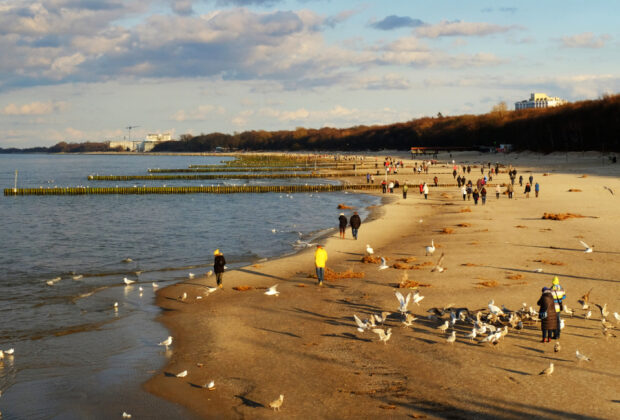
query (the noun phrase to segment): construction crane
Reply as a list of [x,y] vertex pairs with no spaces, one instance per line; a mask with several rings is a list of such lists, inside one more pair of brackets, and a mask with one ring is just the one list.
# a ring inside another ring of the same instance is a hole
[[132,129],[140,127],[141,126],[126,126],[128,127],[124,127],[128,130],[128,141],[131,141],[131,131]]

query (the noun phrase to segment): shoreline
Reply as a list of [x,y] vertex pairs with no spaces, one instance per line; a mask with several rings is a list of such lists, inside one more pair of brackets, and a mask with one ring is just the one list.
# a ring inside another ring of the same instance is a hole
[[[426,316],[425,309],[449,301],[472,308],[484,308],[490,296],[512,308],[523,300],[533,305],[539,293],[541,281],[554,274],[562,275],[571,308],[587,282],[602,290],[601,282],[610,292],[608,302],[612,311],[620,309],[618,284],[619,264],[613,261],[582,276],[570,273],[584,271],[575,261],[563,260],[563,266],[546,266],[542,275],[532,276],[534,256],[524,266],[521,257],[529,252],[555,253],[553,245],[519,249],[516,256],[505,251],[542,235],[560,240],[567,235],[561,232],[563,223],[586,233],[604,232],[618,224],[613,218],[613,201],[604,208],[592,207],[593,201],[609,200],[598,186],[598,177],[617,177],[619,173],[615,165],[592,166],[599,156],[568,157],[569,163],[559,162],[565,156],[510,155],[521,174],[531,169],[542,186],[541,197],[524,199],[518,186],[513,202],[503,196],[497,202],[491,190],[486,207],[461,202],[455,187],[431,189],[428,201],[420,198],[414,180],[433,176],[406,175],[411,185],[407,201],[400,198],[400,189],[391,201],[378,207],[375,219],[363,222],[358,241],[350,240],[350,228],[344,241],[329,233],[325,243],[329,256],[328,267],[340,272],[349,269],[366,273],[364,278],[330,281],[320,290],[308,276],[313,272],[313,250],[306,250],[225,273],[223,290],[197,301],[194,297],[215,281],[213,277],[178,283],[159,291],[156,304],[164,311],[160,319],[176,339],[169,364],[143,386],[151,393],[184,406],[202,418],[233,417],[266,418],[270,413],[266,404],[283,392],[287,418],[306,418],[311,413],[317,417],[350,418],[385,414],[404,417],[411,412],[431,417],[444,417],[448,415],[494,417],[505,411],[542,418],[550,413],[535,410],[539,399],[517,390],[534,386],[537,372],[508,367],[491,371],[491,379],[502,385],[492,394],[498,403],[484,407],[456,396],[456,384],[482,388],[486,383],[470,371],[493,362],[501,366],[505,355],[483,346],[468,346],[460,337],[453,350],[442,343],[434,322],[423,321],[411,331],[403,332],[395,314],[385,324],[394,328],[394,338],[384,347],[372,333],[356,334],[351,315],[397,309],[393,292],[405,270],[378,270],[374,265],[360,263],[367,242],[391,261],[402,256],[415,256],[419,262],[436,261],[437,257],[424,257],[423,248],[433,237],[448,260],[446,273],[429,273],[430,269],[406,271],[410,278],[432,287],[419,289],[427,297],[420,307],[409,308],[419,317]],[[539,331],[534,326],[518,336],[536,351],[519,349],[518,341],[507,346],[512,357],[543,368],[553,354],[535,347]],[[587,219],[558,222],[540,221],[541,210],[564,212],[563,206],[575,211],[601,214],[595,224]],[[563,408],[562,414],[582,414],[576,405],[595,396],[586,392]],[[495,154],[453,154],[458,163],[466,158],[494,162]],[[582,195],[595,198],[577,202],[566,189],[584,184]],[[265,297],[260,289],[279,283],[280,297]],[[499,392],[506,389],[529,403],[527,408]],[[190,379],[185,382],[167,375],[187,368]],[[595,410],[602,419],[615,407],[606,402]],[[599,368],[617,362],[614,356],[598,356]],[[212,392],[193,386],[215,379],[217,388]],[[620,249],[617,239],[606,239],[602,249]],[[426,373],[410,367],[412,360],[430,366]],[[476,282],[499,280],[496,288],[481,288]],[[526,286],[499,278],[521,275]],[[326,407],[317,411],[310,400],[321,399]],[[252,286],[254,290],[239,292],[230,289],[240,285]],[[444,225],[456,231],[452,236],[438,233]],[[530,213],[529,203],[536,207],[536,213],[523,219],[518,213]],[[567,320],[568,327],[584,328],[578,320]],[[191,296],[186,303],[175,298],[185,291]],[[567,353],[559,363],[569,364],[568,359],[575,356]],[[591,173],[593,177],[577,178],[574,173]],[[610,183],[620,191],[617,178],[609,178]],[[459,213],[463,207],[470,207],[473,212]],[[501,174],[498,181],[505,182],[508,176]],[[401,155],[409,168],[411,159]],[[460,222],[470,228],[453,227]],[[459,372],[450,372],[455,362]],[[590,372],[598,382],[601,375]],[[560,398],[561,390],[551,393]]]

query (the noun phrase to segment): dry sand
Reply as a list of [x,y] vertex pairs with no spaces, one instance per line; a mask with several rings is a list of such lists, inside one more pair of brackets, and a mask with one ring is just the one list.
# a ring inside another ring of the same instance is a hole
[[[577,300],[590,289],[592,302],[608,305],[610,312],[620,312],[620,199],[602,187],[607,185],[620,196],[620,165],[611,165],[597,154],[542,155],[530,154],[489,155],[453,154],[458,163],[492,160],[513,164],[526,179],[531,173],[541,186],[541,197],[525,198],[518,183],[513,201],[502,195],[498,201],[492,186],[485,206],[462,201],[457,187],[431,188],[428,201],[412,186],[405,201],[399,192],[389,196],[375,220],[362,224],[358,241],[338,238],[337,230],[324,242],[329,256],[328,267],[339,272],[350,269],[365,274],[364,278],[329,281],[321,289],[314,284],[313,248],[291,256],[228,272],[224,276],[224,288],[198,301],[195,296],[205,294],[205,285],[214,286],[215,277],[197,278],[165,288],[158,293],[158,304],[165,310],[161,319],[175,337],[168,365],[145,385],[147,391],[185,406],[205,418],[272,418],[277,415],[287,419],[402,418],[620,418],[620,377],[619,338],[602,336],[600,311],[592,305],[592,319],[586,320]],[[554,354],[553,345],[540,343],[540,324],[527,325],[521,333],[511,329],[498,346],[472,343],[464,336],[471,331],[471,324],[456,323],[456,344],[445,343],[448,336],[435,328],[444,321],[427,320],[427,309],[450,304],[472,310],[485,309],[489,300],[517,311],[524,301],[536,309],[541,287],[549,285],[556,274],[567,292],[566,304],[576,311],[572,318],[565,315],[566,326],[561,337],[562,350]],[[408,308],[419,318],[412,328],[403,328],[394,292],[405,271],[409,279],[431,286],[419,289],[425,300]],[[392,311],[384,325],[394,332],[386,345],[378,341],[376,333],[356,331],[353,313],[363,318],[381,311]],[[391,265],[399,258],[416,257],[419,270],[378,269],[378,265],[361,263],[367,243]],[[425,176],[411,175],[410,159],[406,159],[407,169],[396,177],[401,182],[430,181],[437,173],[441,183],[452,182],[451,166],[437,165]],[[541,219],[544,212],[581,214],[588,217],[557,221]],[[425,262],[434,262],[445,252],[444,273],[433,273]],[[264,288],[279,283],[280,297],[264,296]],[[424,248],[433,238],[437,247],[434,257],[425,257]],[[284,394],[281,410],[274,413],[267,404]],[[556,371],[549,377],[537,375],[553,361]],[[594,245],[594,253],[585,254],[578,240]],[[577,349],[593,361],[578,363],[574,353]],[[200,386],[214,379],[216,388],[210,392]],[[481,171],[475,166],[468,179],[476,180]],[[491,182],[510,182],[505,172]],[[244,284],[254,289],[241,292],[231,288]],[[190,372],[184,379],[171,376],[186,369]],[[190,297],[184,302],[177,299],[185,291]],[[334,208],[334,227],[339,212]],[[454,233],[440,233],[446,227]],[[612,314],[608,320],[618,326]]]

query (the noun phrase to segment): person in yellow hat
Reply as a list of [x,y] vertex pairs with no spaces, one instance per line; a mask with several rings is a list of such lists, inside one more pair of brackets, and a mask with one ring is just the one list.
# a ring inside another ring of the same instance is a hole
[[566,297],[565,291],[560,284],[559,279],[556,275],[552,282],[551,293],[554,299],[554,304],[557,317],[557,327],[556,332],[553,338],[559,340],[560,336],[561,314],[562,309],[563,311],[563,301]]
[[226,262],[223,254],[218,248],[214,252],[214,263],[213,270],[216,275],[217,282],[217,286],[222,289],[223,274],[225,270],[225,266]]
[[324,273],[327,259],[328,259],[327,253],[323,246],[319,244],[316,249],[315,254],[315,264],[317,277],[319,286],[323,286]]

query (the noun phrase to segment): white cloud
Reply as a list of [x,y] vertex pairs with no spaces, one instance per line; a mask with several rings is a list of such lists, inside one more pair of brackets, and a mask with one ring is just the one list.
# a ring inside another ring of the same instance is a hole
[[222,106],[208,105],[199,105],[196,109],[188,111],[184,110],[178,110],[175,114],[171,116],[171,119],[178,122],[191,121],[203,121],[214,115],[223,115],[227,112]]
[[446,21],[445,20],[437,24],[423,26],[419,27],[414,31],[417,36],[431,38],[435,38],[445,36],[483,36],[506,32],[520,28],[515,25],[505,26],[481,22]]
[[594,48],[596,49],[604,47],[605,43],[611,39],[611,36],[607,34],[604,34],[597,37],[591,32],[586,32],[571,36],[566,36],[562,37],[561,41],[561,45],[566,48]]
[[33,102],[28,104],[18,105],[12,103],[6,106],[2,109],[1,113],[5,115],[22,116],[42,115],[46,115],[63,111],[67,108],[67,104],[64,102]]

